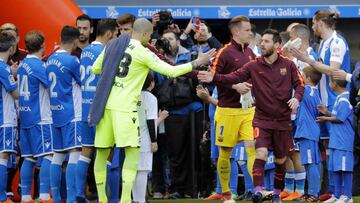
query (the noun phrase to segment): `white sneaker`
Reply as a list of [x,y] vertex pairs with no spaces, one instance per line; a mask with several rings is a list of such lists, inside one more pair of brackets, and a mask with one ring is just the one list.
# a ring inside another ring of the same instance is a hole
[[153,198],[156,199],[161,199],[165,196],[161,193],[159,192],[154,192],[153,194]]
[[353,199],[348,197],[344,195],[339,196],[341,197],[334,203],[353,203]]
[[327,199],[329,200],[324,201],[324,203],[334,203],[338,200],[337,199],[333,194],[331,197],[332,198]]

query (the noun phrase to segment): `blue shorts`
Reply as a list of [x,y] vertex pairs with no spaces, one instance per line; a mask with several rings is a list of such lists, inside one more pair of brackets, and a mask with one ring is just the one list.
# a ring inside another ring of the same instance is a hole
[[94,147],[95,134],[96,130],[95,127],[90,127],[88,124],[88,122],[83,121],[79,122],[79,123],[81,131],[81,142],[82,146]]
[[124,148],[120,148],[116,147],[114,149],[113,156],[110,169],[118,168],[122,168],[124,161],[125,156],[125,152]]
[[309,164],[316,164],[321,162],[322,160],[318,142],[316,141],[302,138],[302,139],[299,140],[301,163],[302,165]]
[[353,172],[354,160],[353,152],[349,151],[334,149],[330,149],[330,153],[328,163],[328,169],[335,172],[338,171],[342,171]]
[[275,168],[275,166],[274,162],[275,158],[273,152],[274,151],[269,151],[268,154],[267,160],[264,167],[264,170],[271,170]]
[[54,143],[53,147],[54,151],[59,151],[57,152],[65,151],[76,148],[81,148],[81,140],[80,127],[79,122],[74,121],[76,122],[70,122],[67,124],[63,126],[59,127],[54,127],[53,142]]
[[17,154],[13,153],[11,153],[9,157],[8,163],[7,166],[8,169],[16,169],[18,164],[17,163]]
[[6,152],[17,153],[18,146],[17,145],[17,141],[18,131],[16,126],[14,127],[0,127],[0,152]]
[[320,126],[320,139],[329,139],[330,135],[329,137],[330,133],[330,127],[331,123],[329,122],[324,122],[326,123],[321,123]]
[[30,157],[32,156],[37,157],[45,155],[50,154],[53,152],[53,141],[52,143],[53,135],[53,128],[52,124],[39,124],[29,128],[21,128],[20,131],[20,140],[21,156],[24,157]]

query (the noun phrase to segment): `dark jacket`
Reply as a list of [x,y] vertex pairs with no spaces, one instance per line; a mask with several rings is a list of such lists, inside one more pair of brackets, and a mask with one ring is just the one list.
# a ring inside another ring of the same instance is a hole
[[259,57],[243,66],[244,67],[230,74],[224,75],[216,73],[213,80],[217,84],[234,84],[252,79],[252,93],[255,98],[256,108],[255,114],[253,122],[253,126],[267,129],[286,130],[291,130],[291,111],[287,103],[292,97],[293,90],[295,90],[294,96],[300,102],[303,96],[304,90],[304,82],[295,64],[290,60],[284,57],[280,56],[272,65],[265,62],[263,57]]
[[[251,49],[246,46],[244,48],[233,40],[218,51],[212,65],[212,70],[219,74],[227,74],[240,69],[244,66],[243,65],[252,60],[255,59],[255,56]],[[220,83],[218,86],[218,100],[219,98],[218,106],[222,107],[235,108],[241,108],[240,99],[240,94],[235,91],[235,90],[231,88],[231,85],[225,85]]]

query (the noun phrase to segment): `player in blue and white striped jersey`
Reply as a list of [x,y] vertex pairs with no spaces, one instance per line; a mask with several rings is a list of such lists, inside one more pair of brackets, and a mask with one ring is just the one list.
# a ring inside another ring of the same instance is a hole
[[31,31],[26,34],[25,39],[26,48],[29,52],[28,56],[20,63],[18,71],[19,98],[20,128],[20,137],[21,155],[24,159],[21,169],[21,193],[23,202],[28,202],[32,201],[31,192],[31,188],[33,177],[33,167],[35,166],[37,157],[44,157],[41,162],[40,177],[40,200],[45,201],[50,200],[50,165],[52,160],[53,144],[52,140],[53,134],[49,95],[47,89],[49,85],[46,74],[45,66],[44,62],[40,60],[44,53],[44,45],[45,39],[43,34],[38,31]]
[[12,70],[6,63],[11,55],[15,53],[17,44],[14,36],[6,32],[1,32],[0,35],[0,87],[1,91],[0,98],[0,175],[0,202],[3,202],[7,200],[6,190],[7,180],[7,164],[11,153],[16,153],[17,149],[17,116],[15,106],[15,100],[18,96],[17,89],[17,85],[13,76]]
[[[348,73],[350,72],[350,56],[349,47],[346,41],[335,29],[336,22],[339,17],[339,13],[333,13],[328,10],[318,10],[313,17],[313,24],[312,29],[314,30],[314,34],[322,39],[320,45],[319,52],[318,50],[319,61],[316,61],[303,54],[299,50],[293,49],[291,50],[294,56],[300,60],[309,64],[323,74],[322,78],[319,84],[320,95],[323,106],[324,105],[331,111],[333,108],[337,94],[330,88],[330,75],[336,70],[342,70]],[[328,194],[330,194],[334,192],[333,172],[329,170],[329,184],[328,193],[326,199],[320,196],[320,200],[324,201],[330,197]],[[328,139],[330,130],[330,123],[328,122],[321,125],[321,139],[327,139]],[[329,141],[323,140],[323,143],[326,147]],[[333,195],[329,201],[333,201],[335,198]],[[347,90],[350,90],[350,85],[348,83]]]
[[75,174],[76,166],[80,153],[79,151],[81,147],[81,136],[79,123],[81,119],[81,91],[80,68],[80,64],[78,58],[69,54],[78,46],[78,38],[80,34],[77,28],[69,26],[65,26],[61,32],[61,42],[60,49],[51,55],[46,63],[46,72],[49,82],[50,102],[53,120],[54,132],[53,139],[54,147],[54,154],[50,169],[51,183],[51,188],[54,202],[61,202],[60,189],[62,165],[67,153],[69,155],[69,159],[66,171],[67,199],[68,202],[75,202]]
[[76,173],[76,198],[77,202],[82,202],[85,200],[85,196],[84,192],[87,173],[89,164],[91,160],[91,157],[94,151],[95,127],[90,127],[88,124],[88,120],[89,112],[95,93],[96,87],[98,80],[99,76],[93,74],[91,70],[93,64],[99,55],[102,51],[109,40],[116,37],[118,32],[116,20],[112,19],[102,19],[97,23],[96,39],[90,45],[83,49],[80,60],[81,81],[82,95],[82,116],[80,124],[81,125],[82,147],[82,151],[79,159],[77,164]]

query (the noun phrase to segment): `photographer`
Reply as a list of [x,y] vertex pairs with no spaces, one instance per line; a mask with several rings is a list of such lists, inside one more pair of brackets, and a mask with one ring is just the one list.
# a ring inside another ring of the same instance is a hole
[[[152,44],[155,44],[158,39],[163,35],[164,31],[168,30],[173,32],[180,36],[181,32],[181,31],[177,24],[174,23],[174,20],[170,11],[163,10],[156,13],[152,16],[152,23],[154,27],[154,31],[151,37]],[[189,38],[185,37],[184,39],[180,39],[180,43],[183,47],[188,48],[192,48],[190,47],[194,44],[191,38]]]
[[[158,92],[158,98],[160,105],[168,110],[170,114],[168,118],[165,122],[165,127],[170,167],[171,178],[170,198],[176,199],[183,198],[186,194],[190,194],[193,192],[185,188],[193,188],[188,184],[191,176],[191,147],[190,149],[191,143],[195,142],[197,147],[194,151],[196,159],[198,158],[198,148],[200,139],[202,135],[202,104],[196,96],[195,90],[197,81],[184,77],[177,77],[176,79],[164,77],[165,76],[155,73],[159,85]],[[191,60],[191,52],[182,46],[181,46],[179,38],[177,34],[170,30],[166,30],[160,39],[157,43],[157,47],[164,52],[165,57],[177,65],[185,63]],[[180,97],[174,96],[174,103],[164,102],[163,96],[168,95],[168,90],[172,91],[173,88],[175,92],[170,92],[176,95],[181,95]],[[191,113],[195,111],[195,132],[196,140],[191,135]]]

